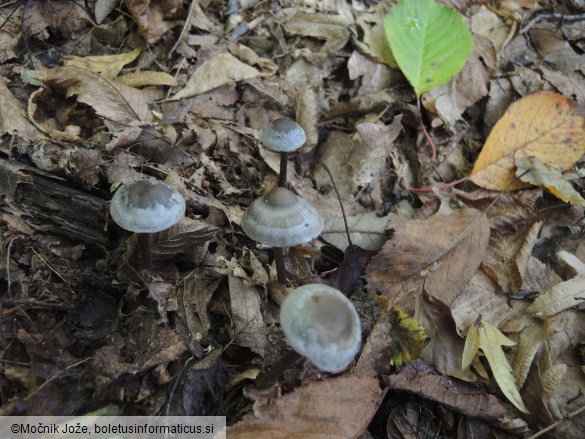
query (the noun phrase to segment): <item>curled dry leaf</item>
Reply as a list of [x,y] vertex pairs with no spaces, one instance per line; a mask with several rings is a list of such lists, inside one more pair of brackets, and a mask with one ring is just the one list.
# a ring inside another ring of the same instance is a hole
[[162,260],[172,258],[173,256],[191,251],[195,252],[195,248],[204,248],[206,242],[210,240],[215,230],[215,228],[202,221],[185,217],[178,223],[170,228],[155,234],[151,234],[150,238],[152,258],[156,260]]
[[475,381],[477,377],[468,369],[463,369],[461,365],[461,360],[465,341],[457,333],[454,319],[448,306],[423,291],[416,304],[415,318],[424,327],[425,331],[429,338],[429,342],[424,348],[422,352],[422,358],[436,369],[440,373],[458,378],[467,381]]
[[140,90],[117,83],[87,69],[75,66],[65,66],[44,70],[27,70],[22,73],[23,81],[37,85],[41,83],[65,89],[67,97],[77,96],[77,100],[93,108],[97,114],[113,122],[123,124],[152,121],[152,115],[149,109],[145,96]]
[[372,259],[366,270],[366,279],[370,290],[377,290],[397,301],[410,295],[420,293],[423,288],[430,294],[445,303],[450,304],[455,296],[461,292],[473,276],[485,254],[489,236],[489,223],[484,213],[473,209],[463,209],[448,215],[435,215],[423,221],[411,220],[396,229],[394,236],[385,244],[379,254]]
[[526,185],[516,179],[514,160],[525,157],[534,156],[547,165],[563,170],[569,169],[585,152],[585,114],[579,112],[574,102],[562,95],[546,92],[540,92],[528,96],[512,104],[501,119],[497,122],[489,136],[475,164],[469,179],[479,186],[493,190],[518,189]]
[[363,432],[376,412],[385,394],[379,386],[377,378],[363,375],[346,375],[320,382],[312,382],[266,404],[256,405],[253,415],[246,415],[243,420],[228,428],[227,433],[228,437],[236,437],[240,439],[303,439],[309,437],[316,439],[325,439],[335,437],[356,438]]
[[153,44],[159,41],[164,33],[173,27],[179,24],[178,22],[166,20],[165,11],[173,9],[170,4],[177,2],[155,2],[148,0],[124,0],[125,4],[132,16],[138,27],[139,31],[142,36],[149,44]]

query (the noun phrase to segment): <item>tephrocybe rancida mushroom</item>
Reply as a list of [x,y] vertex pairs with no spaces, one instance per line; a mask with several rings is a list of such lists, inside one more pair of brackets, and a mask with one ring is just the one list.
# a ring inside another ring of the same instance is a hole
[[243,230],[249,237],[262,244],[272,246],[274,255],[278,281],[283,284],[287,282],[283,248],[306,243],[318,237],[322,231],[324,225],[323,220],[311,205],[288,189],[278,187],[269,193],[255,200],[248,208],[242,218],[241,225]]
[[306,142],[306,134],[303,128],[290,118],[280,118],[271,122],[267,127],[262,130],[260,137],[261,142],[269,149],[280,153],[280,164],[279,187],[286,187],[287,181],[287,159],[288,153],[298,149]]
[[177,190],[167,184],[154,180],[139,180],[125,183],[118,188],[113,197],[110,204],[110,213],[115,223],[120,227],[125,230],[137,233],[142,262],[145,267],[150,269],[152,264],[150,253],[150,241],[149,234],[159,232],[169,228],[177,223],[183,218],[186,208],[185,200]]
[[307,284],[296,289],[288,295],[281,306],[280,317],[281,327],[289,342],[295,351],[307,357],[317,368],[330,373],[338,373],[347,368],[361,347],[361,325],[359,317],[355,308],[351,301],[337,289],[321,284]]

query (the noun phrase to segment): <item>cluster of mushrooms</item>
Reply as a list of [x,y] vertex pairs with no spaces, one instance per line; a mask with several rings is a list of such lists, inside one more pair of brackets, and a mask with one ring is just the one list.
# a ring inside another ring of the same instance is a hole
[[[361,342],[361,324],[355,308],[349,299],[338,290],[323,284],[309,284],[297,288],[288,295],[281,306],[280,316],[281,326],[291,346],[299,353],[310,359],[315,366],[326,372],[337,373],[347,368],[360,348]],[[306,141],[306,135],[302,127],[290,118],[280,118],[269,124],[262,132],[260,137],[261,141],[267,148],[280,153],[280,167],[279,186],[267,194],[254,201],[245,212],[240,225],[249,237],[262,244],[273,247],[273,251],[278,281],[285,285],[287,281],[284,259],[284,248],[310,242],[322,233],[324,222],[312,205],[286,188],[287,160],[288,153],[301,147]]]
[[[297,288],[288,295],[282,304],[280,314],[281,326],[291,346],[299,353],[310,359],[315,366],[326,372],[337,373],[347,368],[361,347],[361,324],[355,308],[349,299],[338,290],[323,284],[308,284]],[[321,234],[324,223],[314,207],[286,188],[287,154],[301,147],[306,141],[305,131],[290,118],[282,118],[274,121],[261,132],[261,141],[268,148],[281,154],[279,186],[250,205],[242,218],[241,227],[249,237],[262,244],[272,247],[277,273],[277,280],[285,286],[287,282],[283,248],[310,242]],[[185,212],[185,202],[180,193],[170,186],[158,181],[142,180],[123,184],[115,193],[110,204],[110,213],[115,223],[123,229],[137,233],[143,265],[150,270],[151,264],[149,234],[165,230],[180,221]]]

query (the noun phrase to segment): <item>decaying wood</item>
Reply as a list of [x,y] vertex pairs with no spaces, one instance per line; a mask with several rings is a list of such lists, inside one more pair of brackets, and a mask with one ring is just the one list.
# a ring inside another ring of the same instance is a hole
[[98,243],[107,247],[113,244],[107,228],[108,214],[108,200],[71,187],[67,181],[24,164],[14,161],[0,159],[0,196],[2,201],[0,208],[2,215],[12,215],[17,217],[23,222],[34,230],[41,231],[78,241]]

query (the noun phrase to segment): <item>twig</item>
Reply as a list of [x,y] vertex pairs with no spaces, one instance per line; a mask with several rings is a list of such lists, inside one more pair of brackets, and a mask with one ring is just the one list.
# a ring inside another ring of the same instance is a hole
[[585,20],[585,14],[581,14],[567,15],[562,13],[556,12],[540,11],[535,14],[525,25],[523,25],[520,31],[520,34],[523,34],[527,32],[538,22],[544,20],[557,21],[561,20],[564,22],[575,22]]
[[566,415],[563,419],[558,420],[546,427],[534,434],[524,439],[535,439],[543,435],[559,426],[562,423],[574,417],[584,411],[585,411],[585,405]]
[[431,160],[435,162],[436,156],[436,148],[427,130],[426,129],[422,119],[422,115],[420,101],[420,96],[417,96],[417,107],[419,112],[420,120],[420,126],[427,141],[427,142],[431,149],[431,155],[432,153]]
[[63,281],[66,286],[73,295],[76,295],[75,291],[73,290],[69,284],[63,277],[51,264],[48,260],[47,260],[39,253],[33,248],[32,250],[39,258],[57,277]]
[[332,182],[333,187],[340,205],[346,233],[350,250],[350,252],[357,275],[359,276],[359,269],[356,256],[354,247],[352,243],[347,220],[344,208],[339,191],[333,176],[328,166],[324,163],[322,163],[322,166],[328,175]]

